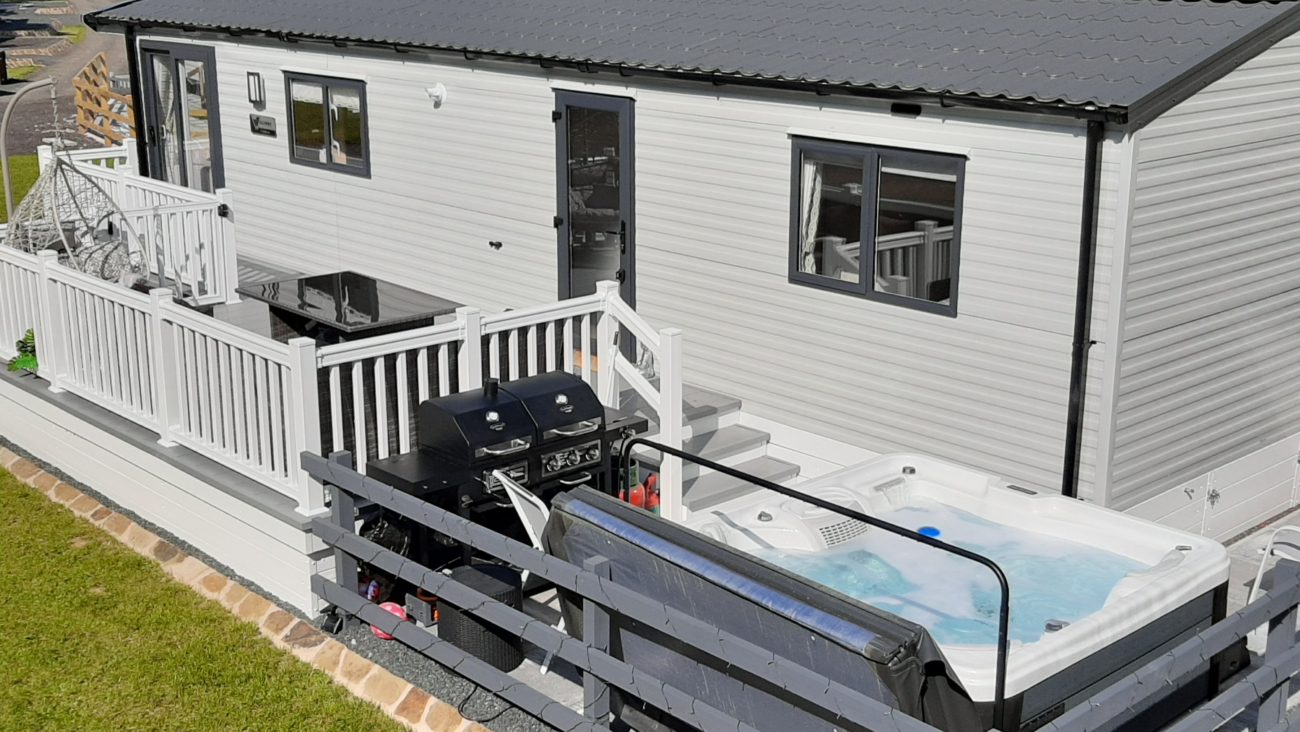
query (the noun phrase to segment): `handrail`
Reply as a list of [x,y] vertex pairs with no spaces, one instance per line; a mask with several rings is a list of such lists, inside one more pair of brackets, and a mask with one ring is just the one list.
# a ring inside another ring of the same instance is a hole
[[483,336],[567,318],[598,312],[601,304],[601,298],[595,294],[581,297],[564,300],[554,303],[546,303],[530,307],[507,311],[493,315],[483,317]]
[[383,356],[388,356],[407,351],[458,342],[461,338],[459,322],[450,322],[345,342],[320,347],[317,351],[318,365],[323,368]]
[[660,339],[658,334],[629,306],[621,298],[612,297],[604,303],[608,312],[641,343],[652,350],[657,350],[660,346]]
[[[644,445],[724,474],[829,511],[867,524],[936,549],[948,552],[982,565],[989,569],[998,581],[1001,589],[993,719],[993,728],[1002,728],[1004,723],[1005,691],[1009,637],[1010,589],[1006,575],[995,562],[979,554],[822,499],[684,451],[643,437],[637,437],[623,443],[620,458],[619,481],[627,481],[630,476],[630,463],[633,448]],[[620,486],[631,495],[631,486],[629,481]]]

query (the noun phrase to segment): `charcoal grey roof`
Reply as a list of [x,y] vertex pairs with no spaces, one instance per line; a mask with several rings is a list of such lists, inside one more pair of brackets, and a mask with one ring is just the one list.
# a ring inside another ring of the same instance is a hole
[[88,15],[93,26],[157,25],[389,44],[656,71],[1026,101],[1047,104],[1125,108],[1253,45],[1250,55],[1275,40],[1279,29],[1296,25],[1300,2],[1196,2],[1185,0],[136,0]]

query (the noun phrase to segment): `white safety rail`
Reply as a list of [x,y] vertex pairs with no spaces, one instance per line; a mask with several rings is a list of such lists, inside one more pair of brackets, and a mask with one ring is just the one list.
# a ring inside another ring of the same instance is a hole
[[330,439],[330,451],[353,450],[360,470],[368,459],[384,458],[395,452],[405,452],[413,449],[416,407],[423,400],[456,392],[458,384],[479,380],[467,359],[463,360],[461,348],[467,326],[477,328],[478,310],[462,307],[455,322],[323,347],[317,352],[317,361],[325,387],[321,418]]
[[[174,302],[170,289],[155,289],[147,295],[60,266],[53,251],[36,256],[0,247],[0,337],[0,353],[13,357],[12,345],[29,327],[35,331],[40,374],[56,390],[67,390],[157,433],[163,445],[182,445],[296,500],[300,511],[309,514],[323,509],[323,490],[298,466],[301,453],[351,449],[360,462],[414,449],[416,408],[425,399],[480,387],[486,377],[513,379],[559,369],[578,375],[592,385],[607,406],[617,406],[621,389],[633,388],[658,418],[661,442],[679,448],[682,440],[681,333],[675,329],[654,330],[618,297],[615,283],[601,283],[594,295],[489,316],[466,306],[449,323],[318,348],[310,338],[282,343],[230,325]],[[660,480],[664,515],[680,519],[680,464],[668,456],[662,462]],[[657,378],[650,379],[620,351],[619,333],[632,338],[656,365]]]
[[[134,140],[126,140],[122,146],[89,150],[67,151],[57,153],[62,159],[71,160],[90,181],[70,174],[66,181],[76,188],[90,187],[92,181],[124,211],[127,225],[143,237],[146,260],[153,274],[158,275],[159,254],[163,255],[163,276],[197,305],[207,305],[235,301],[237,282],[236,245],[233,221],[230,215],[233,196],[227,188],[211,193],[153,179],[139,174]],[[38,152],[43,171],[55,154],[47,145]]]
[[220,216],[217,206],[204,202],[174,204],[145,209],[129,209],[122,212],[128,230],[138,235],[151,271],[156,274],[160,268],[166,278],[188,298],[201,305],[227,302],[229,283],[237,280],[237,271],[229,268],[233,266],[226,255],[234,250],[224,244],[230,228],[229,219]]
[[37,329],[40,374],[57,388],[70,391],[135,422],[152,429],[157,425],[153,361],[152,314],[148,297],[58,265],[55,257],[46,258],[43,306],[46,314],[45,327]]
[[283,344],[219,321],[174,303],[168,291],[156,290],[150,295],[157,314],[157,369],[160,376],[158,429],[162,443],[179,443],[220,462],[286,494],[299,498],[299,509],[309,513],[323,507],[323,499],[298,466],[302,451],[320,453],[315,343],[304,337]]
[[[300,511],[309,515],[324,508],[323,490],[298,465],[302,451],[318,453],[321,449],[316,347],[312,339],[300,338],[284,344],[232,326],[173,302],[171,290],[156,289],[147,295],[82,274],[59,264],[55,252],[42,252],[38,257],[0,246],[0,284],[15,283],[0,292],[0,325],[16,339],[29,327],[35,331],[40,374],[54,390],[71,392],[157,433],[163,445],[181,444],[296,500]],[[14,348],[0,343],[0,353],[12,357]]]
[[17,354],[16,343],[30,329],[36,330],[39,326],[38,289],[40,280],[39,263],[34,257],[30,257],[0,244],[0,358],[11,359]]
[[[656,413],[661,428],[658,440],[678,448],[682,441],[681,332],[677,329],[654,330],[619,298],[617,283],[604,282],[593,295],[486,316],[474,308],[459,308],[453,322],[320,348],[316,355],[323,379],[322,420],[327,420],[333,450],[351,450],[361,471],[367,461],[412,449],[415,438],[415,409],[424,399],[480,387],[486,377],[509,380],[556,370],[577,374],[594,387],[604,404],[617,407],[621,385],[635,389]],[[660,481],[664,515],[680,519],[680,460],[666,457],[661,467]],[[657,367],[658,383],[652,383],[620,352],[617,337],[622,327],[649,353]]]

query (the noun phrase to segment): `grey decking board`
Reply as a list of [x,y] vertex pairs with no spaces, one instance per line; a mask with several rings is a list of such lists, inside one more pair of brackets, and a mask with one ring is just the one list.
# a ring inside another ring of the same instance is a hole
[[[739,425],[730,425],[713,431],[693,436],[685,441],[682,449],[687,452],[714,461],[720,461],[726,458],[766,444],[769,438],[768,433]],[[638,461],[643,465],[652,467],[660,465],[661,460],[658,453],[647,452],[638,455]]]
[[[725,501],[731,500],[764,489],[744,480],[719,473],[713,472],[685,481],[683,487],[683,504],[689,511],[700,511],[709,509]],[[734,466],[737,470],[778,483],[782,483],[798,475],[800,466],[767,455],[738,464]]]
[[[741,399],[690,384],[683,384],[683,424],[688,424],[712,417],[718,417],[739,411],[742,404]],[[657,420],[653,411],[646,408],[640,396],[634,390],[628,389],[620,393],[620,409],[647,416],[652,422],[651,432],[657,430]]]

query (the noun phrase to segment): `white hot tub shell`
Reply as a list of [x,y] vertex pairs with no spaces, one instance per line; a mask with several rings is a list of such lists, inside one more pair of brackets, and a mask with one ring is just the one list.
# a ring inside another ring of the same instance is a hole
[[[1149,569],[1129,573],[1113,587],[1100,609],[1032,642],[1011,641],[1007,663],[1006,696],[1020,707],[1020,730],[1037,728],[1120,675],[1135,668],[1223,617],[1229,565],[1227,551],[1217,542],[1083,502],[1019,487],[993,476],[920,455],[893,454],[852,466],[796,486],[798,491],[873,516],[924,503],[938,503],[992,522],[1076,542],[1133,560]],[[879,529],[770,491],[760,490],[689,517],[686,526],[746,553],[769,549],[808,551],[827,549]],[[997,644],[965,645],[937,640],[953,672],[976,703],[990,702],[995,696]],[[1221,671],[1209,664],[1195,673],[1212,689]],[[1195,691],[1184,695],[1191,704],[1205,695]],[[917,544],[919,558],[935,550]],[[1016,587],[1012,585],[1012,611],[1015,615]]]

